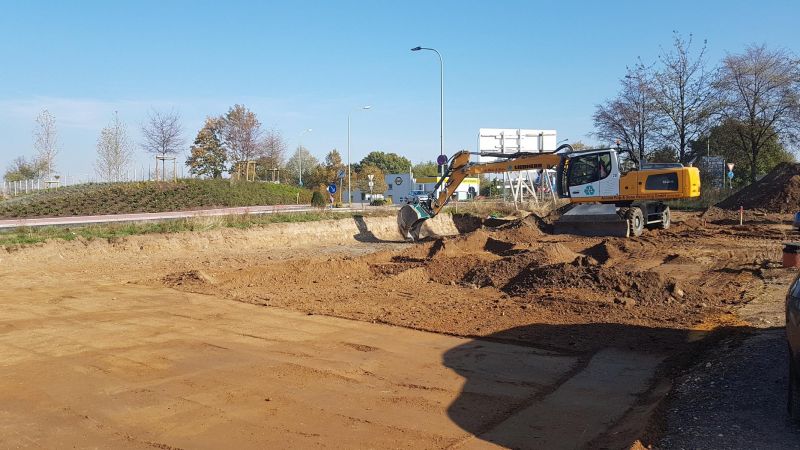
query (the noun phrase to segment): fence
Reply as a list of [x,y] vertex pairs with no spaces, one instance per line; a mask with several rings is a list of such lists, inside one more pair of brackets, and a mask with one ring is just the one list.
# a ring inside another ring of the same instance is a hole
[[[71,186],[90,183],[107,183],[122,182],[145,181],[152,181],[156,179],[155,168],[150,167],[146,168],[143,167],[140,169],[135,168],[128,171],[116,178],[111,180],[102,178],[92,174],[76,174],[78,175],[67,174],[63,176],[48,178],[39,178],[16,181],[4,181],[0,187],[0,194],[4,197],[11,197],[49,189],[56,189]],[[173,174],[171,168],[167,167],[166,179],[180,178],[184,178],[184,171],[182,166],[179,170],[179,174]],[[162,178],[160,171],[159,172],[159,178]]]

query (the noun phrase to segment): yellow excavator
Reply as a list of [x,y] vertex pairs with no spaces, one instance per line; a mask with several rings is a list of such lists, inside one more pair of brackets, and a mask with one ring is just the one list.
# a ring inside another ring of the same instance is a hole
[[406,204],[399,210],[397,219],[400,232],[407,239],[418,240],[423,222],[439,214],[463,180],[470,175],[535,170],[540,170],[543,176],[548,176],[546,171],[555,169],[555,190],[558,196],[578,205],[563,214],[555,224],[555,232],[593,236],[640,236],[645,227],[669,228],[671,222],[670,209],[663,201],[669,200],[700,197],[700,177],[698,168],[669,163],[665,164],[641,163],[631,151],[609,148],[575,151],[566,143],[553,152],[543,153],[520,152],[512,154],[491,154],[497,161],[482,163],[471,163],[471,153],[467,151],[458,152],[450,158],[444,175],[434,187],[427,200]]

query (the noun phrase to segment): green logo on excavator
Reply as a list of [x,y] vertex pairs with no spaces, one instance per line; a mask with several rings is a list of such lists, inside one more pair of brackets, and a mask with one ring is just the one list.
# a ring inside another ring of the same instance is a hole
[[595,191],[593,187],[590,185],[589,185],[584,189],[584,193],[589,196],[594,195]]

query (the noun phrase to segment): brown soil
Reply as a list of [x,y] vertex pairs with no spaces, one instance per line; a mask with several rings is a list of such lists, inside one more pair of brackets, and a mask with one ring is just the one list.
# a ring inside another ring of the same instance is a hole
[[[152,279],[151,283],[252,303],[465,336],[480,336],[529,341],[583,352],[618,340],[619,346],[631,345],[638,337],[575,335],[534,334],[514,329],[531,323],[562,324],[622,324],[654,330],[665,329],[690,331],[737,323],[731,311],[737,305],[746,303],[767,272],[775,270],[773,262],[780,259],[780,240],[787,234],[762,223],[724,228],[689,215],[668,230],[648,231],[641,239],[595,238],[542,234],[535,220],[524,219],[458,236],[434,239],[400,250],[389,250],[361,257],[329,256],[287,262],[267,261],[221,267],[208,263],[195,265]],[[668,348],[676,343],[662,342]]]
[[[621,448],[634,442],[667,391],[672,372],[698,352],[710,332],[744,326],[737,311],[754,300],[775,302],[795,272],[780,268],[781,242],[792,238],[786,215],[767,221],[721,226],[696,215],[676,213],[671,230],[648,230],[640,239],[594,238],[542,233],[547,223],[531,217],[450,237],[431,238],[416,244],[398,243],[393,218],[275,226],[249,230],[231,230],[47,244],[0,254],[0,273],[9,294],[0,298],[7,319],[0,322],[0,361],[9,382],[0,388],[4,419],[0,427],[0,447],[77,445],[86,447],[201,446],[277,447],[287,446],[454,448],[483,440],[507,447],[524,447],[534,432],[541,447]],[[428,225],[457,232],[465,224],[447,223],[444,214]]]
[[776,167],[762,179],[746,187],[740,191],[715,205],[720,208],[733,210],[742,207],[746,209],[754,209],[777,213],[792,213],[800,211],[800,164],[790,163],[782,163]]

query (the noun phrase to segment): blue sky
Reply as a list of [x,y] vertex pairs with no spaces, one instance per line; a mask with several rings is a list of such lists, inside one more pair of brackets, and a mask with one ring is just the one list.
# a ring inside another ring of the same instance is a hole
[[[91,173],[97,136],[117,110],[135,142],[139,140],[139,125],[150,108],[178,110],[183,118],[187,150],[205,116],[223,114],[231,104],[242,103],[257,113],[265,127],[280,129],[293,150],[303,129],[314,129],[301,140],[318,158],[333,148],[346,149],[348,112],[352,112],[352,158],[355,162],[372,150],[394,151],[417,161],[434,159],[439,150],[439,68],[435,53],[408,51],[419,44],[440,50],[445,62],[445,153],[464,148],[474,150],[479,127],[557,129],[560,138],[590,141],[594,105],[614,95],[625,68],[639,57],[655,62],[661,47],[670,46],[673,29],[708,41],[708,58],[714,64],[727,52],[740,52],[748,43],[763,43],[800,53],[800,1],[668,1],[657,2],[481,1],[335,1],[250,2],[160,1],[1,1],[0,25],[0,169],[17,156],[32,156],[34,118],[45,107],[56,115],[61,149],[56,163],[62,173]],[[149,161],[137,146],[137,160],[141,166]],[[370,111],[356,111],[360,105],[373,105]]]

